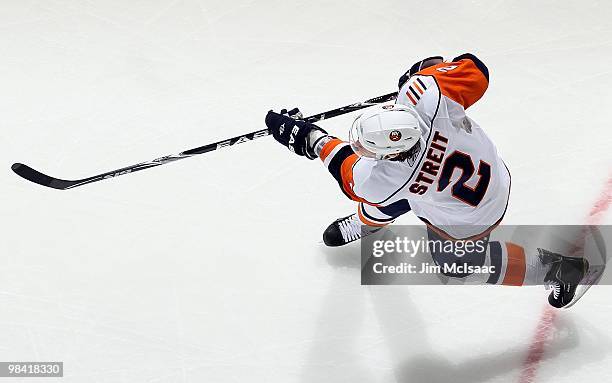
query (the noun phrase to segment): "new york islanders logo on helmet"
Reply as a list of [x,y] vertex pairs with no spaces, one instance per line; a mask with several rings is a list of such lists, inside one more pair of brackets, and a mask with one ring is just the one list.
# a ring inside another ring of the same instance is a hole
[[401,132],[397,130],[394,130],[389,133],[389,139],[394,142],[395,142],[399,141],[402,137],[402,136]]

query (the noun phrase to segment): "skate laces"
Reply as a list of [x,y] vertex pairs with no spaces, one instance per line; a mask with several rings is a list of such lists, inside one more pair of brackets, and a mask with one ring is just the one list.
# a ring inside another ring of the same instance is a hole
[[345,242],[350,242],[361,238],[361,224],[358,220],[355,213],[345,219],[338,222],[338,225],[342,236]]
[[550,281],[547,287],[552,290],[552,292],[554,299],[558,299],[561,291],[561,286],[559,282],[554,281]]

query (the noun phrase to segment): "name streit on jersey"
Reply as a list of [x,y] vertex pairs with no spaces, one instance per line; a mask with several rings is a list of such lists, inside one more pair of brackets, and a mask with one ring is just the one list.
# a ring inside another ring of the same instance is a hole
[[432,184],[437,176],[442,162],[443,161],[448,142],[448,138],[444,136],[437,130],[434,133],[433,138],[427,151],[426,159],[423,163],[414,183],[411,184],[409,188],[410,192],[421,195],[425,193],[428,189],[428,185]]

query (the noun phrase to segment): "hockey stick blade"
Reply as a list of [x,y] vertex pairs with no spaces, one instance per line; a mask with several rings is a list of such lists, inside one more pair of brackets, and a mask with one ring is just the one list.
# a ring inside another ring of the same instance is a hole
[[75,180],[66,180],[52,177],[38,171],[22,163],[14,163],[11,168],[16,174],[25,179],[34,183],[44,186],[59,190],[64,190],[118,176],[123,175],[161,165],[183,158],[189,157],[191,155],[184,155],[180,154],[176,156],[166,156],[149,162],[141,163],[83,179]]
[[40,172],[24,164],[20,163],[14,163],[11,168],[16,174],[25,179],[34,183],[44,186],[50,187],[56,189],[63,190],[68,188],[75,184],[79,184],[79,181],[72,181],[59,179],[51,177]]

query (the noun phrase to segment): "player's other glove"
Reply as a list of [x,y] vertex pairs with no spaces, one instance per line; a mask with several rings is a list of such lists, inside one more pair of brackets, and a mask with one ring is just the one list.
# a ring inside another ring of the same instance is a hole
[[433,56],[419,61],[412,65],[410,69],[404,74],[400,78],[398,82],[398,88],[401,89],[404,84],[415,74],[421,70],[437,64],[443,62],[443,56]]
[[267,113],[265,120],[266,125],[276,141],[287,147],[291,151],[301,156],[304,156],[312,160],[318,156],[315,150],[316,145],[322,138],[327,137],[327,132],[321,128],[311,123],[301,120],[304,117],[297,107],[289,111],[285,109],[281,110],[281,113],[277,113],[271,110]]

